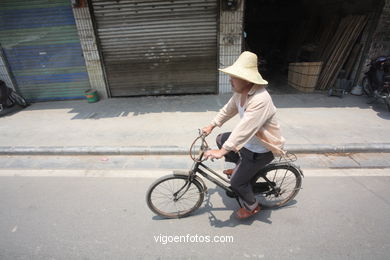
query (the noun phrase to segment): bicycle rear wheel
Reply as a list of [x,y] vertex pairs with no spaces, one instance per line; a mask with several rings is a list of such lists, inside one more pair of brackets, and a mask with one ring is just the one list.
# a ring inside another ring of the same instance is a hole
[[166,218],[178,218],[187,216],[200,207],[204,198],[203,186],[195,179],[192,180],[187,190],[188,176],[182,175],[168,175],[157,180],[152,184],[147,192],[146,198],[148,207],[155,213],[160,216]]
[[362,88],[364,93],[369,97],[371,97],[373,93],[373,91],[370,84],[369,80],[367,76],[365,76],[362,81]]
[[[271,165],[267,166],[264,170],[257,174],[252,184],[256,199],[261,204],[263,208],[276,208],[281,207],[285,205],[291,201],[298,193],[301,187],[302,183],[302,177],[299,171],[294,167],[290,165],[286,164],[287,165]],[[272,183],[269,183],[264,179],[266,178]]]
[[4,103],[4,107],[9,108],[13,106],[14,106],[15,102],[15,101],[12,97],[8,97],[6,100],[5,105]]
[[390,111],[390,94],[387,94],[387,96],[385,100],[386,106],[388,110],[389,113]]
[[22,106],[23,107],[27,107],[28,105],[27,101],[21,96],[14,91],[11,94],[12,99],[14,99],[18,105]]

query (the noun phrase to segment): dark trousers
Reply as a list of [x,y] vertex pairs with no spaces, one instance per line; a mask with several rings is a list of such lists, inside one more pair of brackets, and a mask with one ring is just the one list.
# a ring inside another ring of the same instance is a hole
[[[231,187],[247,205],[253,205],[256,201],[250,182],[259,170],[263,168],[274,159],[272,152],[260,153],[255,153],[245,148],[241,148],[238,154],[232,151],[225,155],[225,161],[235,163],[237,166],[230,180]],[[217,136],[217,146],[221,149],[224,143],[229,137],[231,133],[224,133]]]

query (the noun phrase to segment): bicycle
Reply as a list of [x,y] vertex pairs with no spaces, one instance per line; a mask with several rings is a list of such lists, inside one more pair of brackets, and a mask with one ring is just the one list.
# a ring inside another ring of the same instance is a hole
[[[204,164],[205,158],[203,157],[204,153],[209,147],[205,139],[206,135],[200,132],[199,135],[192,144],[190,150],[190,155],[194,163],[192,167],[188,172],[174,171],[173,174],[161,177],[151,184],[147,192],[146,197],[147,204],[151,211],[160,216],[166,218],[178,218],[185,217],[189,215],[200,207],[204,199],[204,194],[207,193],[207,187],[204,181],[199,176],[199,174],[223,189],[229,198],[235,198],[240,206],[242,207],[237,194],[233,191],[229,185],[229,179],[222,176]],[[263,209],[279,208],[289,203],[298,193],[302,185],[302,177],[304,177],[302,170],[292,163],[297,159],[295,155],[291,153],[287,153],[276,162],[272,162],[259,171],[252,180],[251,184],[257,200]],[[195,145],[199,139],[201,143],[200,147],[196,147]],[[198,155],[194,156],[197,151]]]
[[4,107],[5,108],[9,108],[15,105],[15,103],[24,108],[28,106],[29,105],[27,101],[20,95],[17,93],[11,88],[7,86],[6,85],[4,81],[0,80],[0,111],[2,111]]

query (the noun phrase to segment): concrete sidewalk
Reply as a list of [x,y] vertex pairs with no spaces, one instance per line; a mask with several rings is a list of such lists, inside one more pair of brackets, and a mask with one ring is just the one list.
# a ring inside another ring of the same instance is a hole
[[[207,125],[232,94],[203,95],[156,97],[119,98],[103,100],[91,105],[84,100],[35,103],[23,110],[0,117],[0,154],[186,154],[199,129]],[[390,152],[390,115],[383,104],[368,105],[366,97],[347,96],[343,98],[329,97],[324,94],[271,94],[278,109],[278,117],[281,124],[282,132],[287,141],[286,149],[293,152],[317,153],[336,152]],[[237,117],[228,122],[220,129],[216,128],[214,132],[208,139],[210,145],[215,147],[214,139],[218,133],[232,130],[238,121]]]

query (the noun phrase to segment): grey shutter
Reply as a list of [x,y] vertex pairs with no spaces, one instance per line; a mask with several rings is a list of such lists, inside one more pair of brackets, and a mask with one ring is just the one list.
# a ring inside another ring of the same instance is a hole
[[92,0],[94,15],[97,27],[97,31],[104,62],[106,74],[112,96],[156,95],[165,94],[217,93],[217,0],[196,1],[186,0],[158,1],[148,0],[119,0],[115,1],[101,0]]
[[14,76],[18,88],[23,96],[31,101],[54,100],[84,98],[84,91],[90,88],[89,80],[73,14],[70,0],[1,0],[0,5],[0,42],[9,65],[10,70]]

